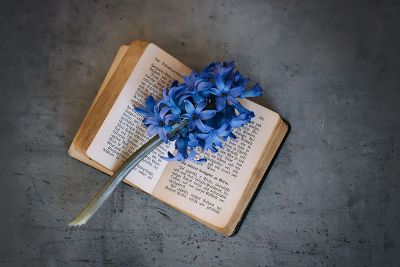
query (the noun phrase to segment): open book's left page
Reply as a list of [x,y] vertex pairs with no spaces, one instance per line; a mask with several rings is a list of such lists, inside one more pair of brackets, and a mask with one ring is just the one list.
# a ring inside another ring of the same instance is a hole
[[[190,73],[190,69],[154,44],[149,44],[142,55],[132,73],[89,147],[86,154],[92,159],[110,170],[114,170],[120,166],[124,160],[128,157],[145,142],[149,139],[146,134],[146,128],[141,124],[142,117],[136,114],[133,110],[134,107],[144,105],[147,96],[152,95],[156,98],[160,98],[162,93],[162,89],[168,87],[173,80],[181,80],[183,75]],[[152,152],[126,177],[126,181],[140,188],[148,193],[152,192],[167,162],[160,159],[160,155],[166,155],[168,150],[173,150],[173,143],[167,145],[163,144]]]

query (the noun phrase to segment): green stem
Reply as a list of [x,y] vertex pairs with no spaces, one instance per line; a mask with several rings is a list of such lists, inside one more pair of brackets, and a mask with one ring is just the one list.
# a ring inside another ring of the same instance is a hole
[[[160,138],[157,134],[150,139],[142,146],[133,153],[115,172],[106,182],[102,187],[91,200],[80,212],[69,224],[71,226],[79,226],[85,224],[102,205],[110,196],[115,190],[119,183],[129,174],[132,169],[152,151],[164,141]],[[188,123],[187,120],[182,120],[182,121],[174,125],[169,137],[173,136],[178,133],[179,130],[187,126]]]

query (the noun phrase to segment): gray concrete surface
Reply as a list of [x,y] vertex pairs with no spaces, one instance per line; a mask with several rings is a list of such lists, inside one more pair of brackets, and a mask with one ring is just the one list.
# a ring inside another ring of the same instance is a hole
[[[0,266],[320,266],[398,266],[400,257],[400,197],[399,192],[400,180],[400,77],[400,3],[395,1],[110,1],[2,1],[0,12],[0,208]],[[66,224],[103,182],[107,176],[68,157],[67,149],[105,74],[119,46],[136,39],[146,39],[154,42],[190,66],[198,68],[212,60],[236,60],[241,70],[266,88],[264,95],[258,102],[279,112],[292,124],[292,130],[237,235],[225,238],[144,194],[123,185],[85,227],[70,230]]]

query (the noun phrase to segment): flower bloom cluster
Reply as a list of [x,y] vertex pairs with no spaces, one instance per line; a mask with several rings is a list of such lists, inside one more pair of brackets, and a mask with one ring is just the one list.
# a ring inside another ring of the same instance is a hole
[[[147,134],[151,136],[158,134],[164,142],[175,141],[176,155],[168,152],[168,156],[163,158],[167,160],[183,160],[187,159],[199,162],[206,160],[197,156],[196,149],[200,147],[202,151],[218,152],[218,148],[223,148],[223,142],[230,138],[237,138],[231,131],[251,121],[255,114],[243,106],[237,99],[258,96],[262,94],[262,88],[257,84],[250,88],[247,88],[248,79],[242,76],[239,72],[234,70],[235,66],[234,62],[216,62],[208,65],[199,72],[193,72],[189,75],[183,77],[184,83],[174,81],[169,89],[164,89],[162,98],[158,102],[150,95],[146,100],[145,107],[135,108],[136,112],[144,117],[143,123],[147,128]],[[182,128],[178,133],[173,136],[168,135],[172,130],[172,126],[182,121],[187,120],[187,127]]]

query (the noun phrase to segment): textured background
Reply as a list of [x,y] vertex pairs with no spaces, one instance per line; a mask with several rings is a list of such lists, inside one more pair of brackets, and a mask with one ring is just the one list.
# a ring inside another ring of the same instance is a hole
[[[400,180],[400,73],[400,3],[395,1],[105,1],[60,1],[2,1],[0,11],[0,217],[0,265],[55,266],[71,265],[162,266],[204,265],[293,266],[397,266],[400,259]],[[101,185],[107,176],[67,156],[67,149],[120,45],[137,39],[144,39],[154,42],[190,66],[198,68],[212,60],[236,60],[241,71],[266,87],[264,96],[258,102],[277,111],[292,124],[292,129],[240,230],[234,237],[225,238],[144,194],[123,184],[86,227],[72,229],[65,226]]]

